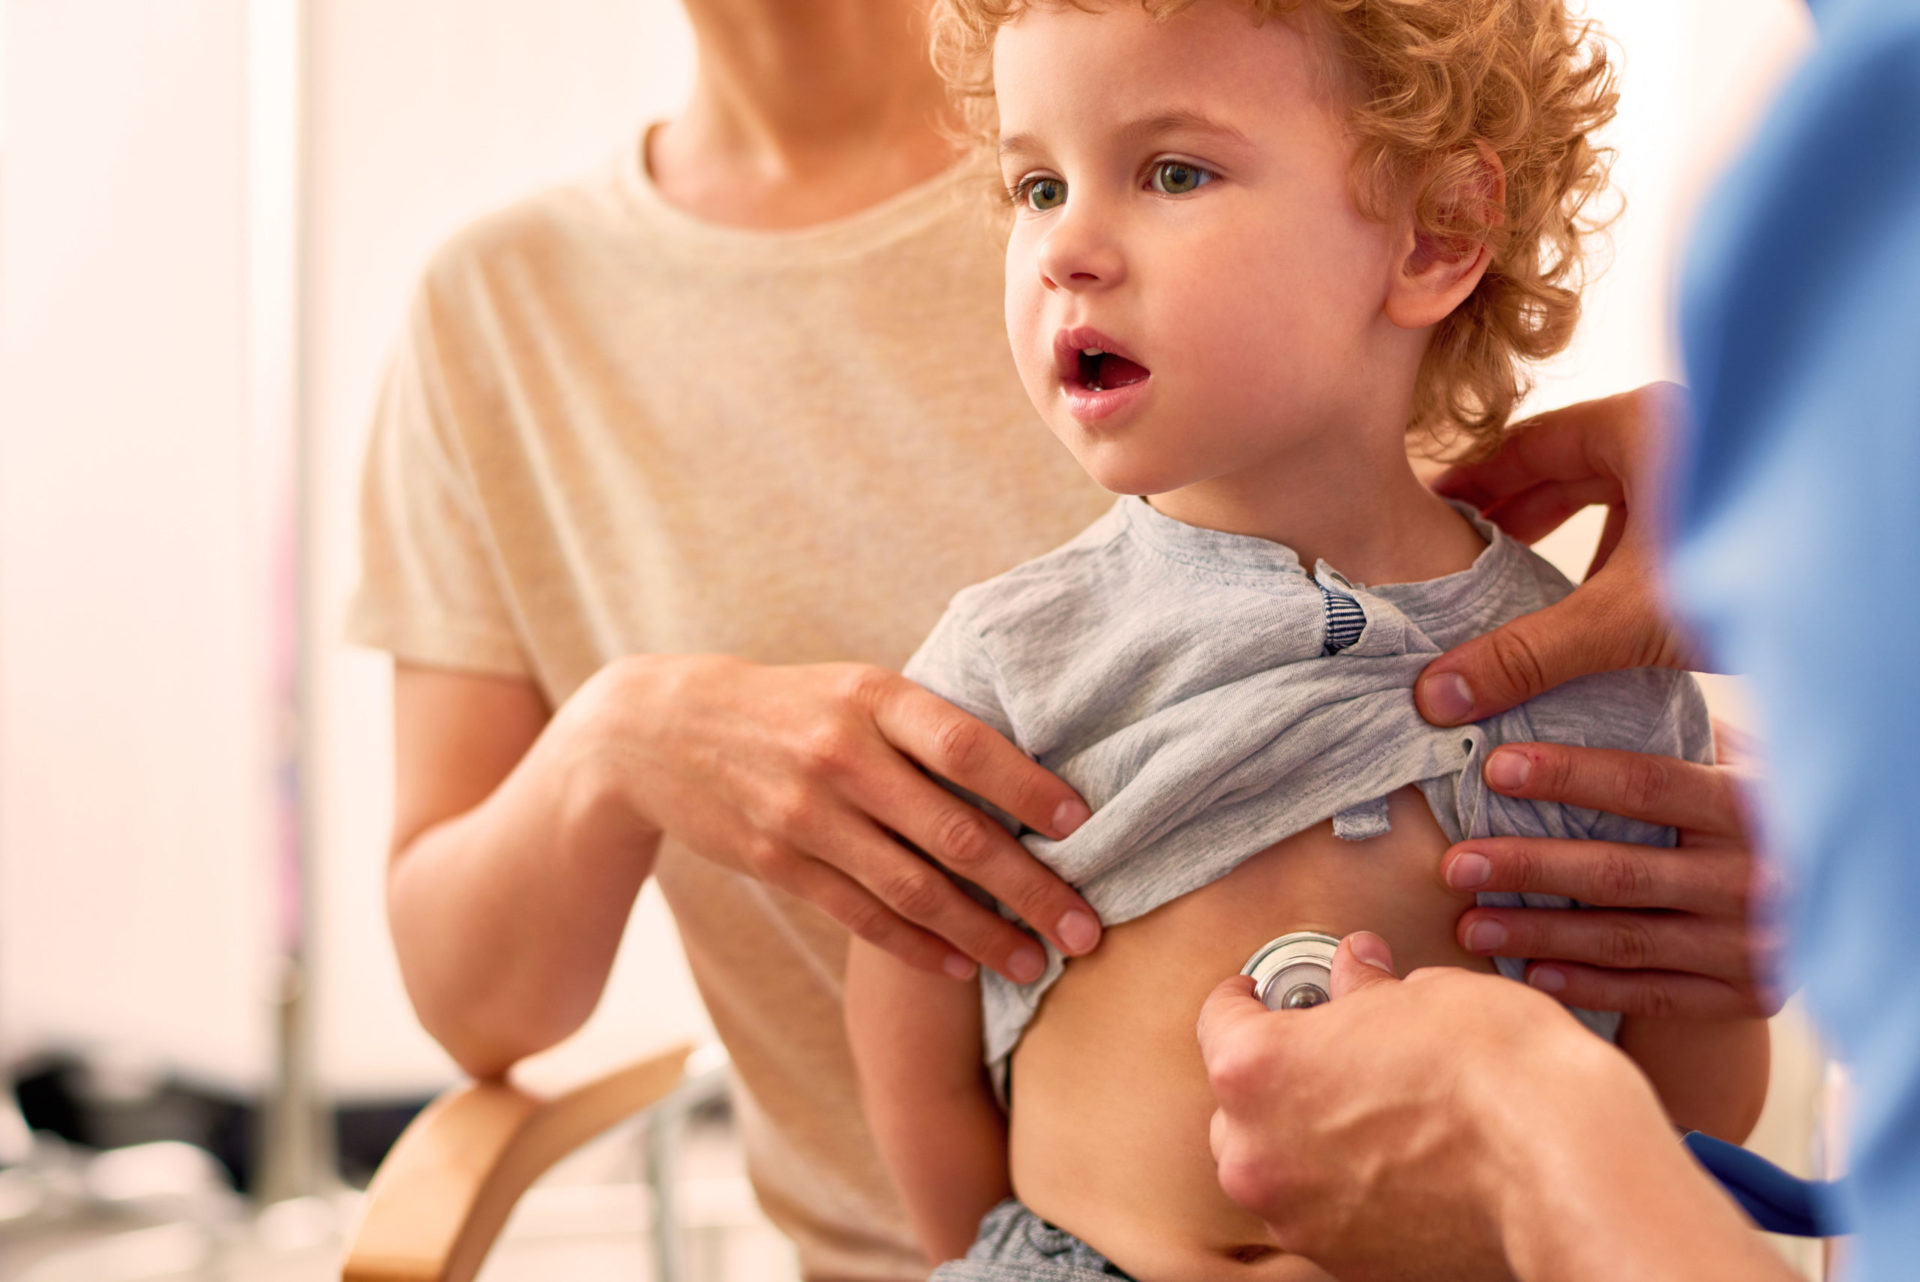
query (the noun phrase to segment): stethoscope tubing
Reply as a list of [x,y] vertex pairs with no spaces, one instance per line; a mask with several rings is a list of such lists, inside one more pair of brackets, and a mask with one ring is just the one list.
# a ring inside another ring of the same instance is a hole
[[1681,1141],[1696,1160],[1734,1199],[1762,1230],[1797,1237],[1836,1237],[1845,1233],[1838,1207],[1840,1181],[1805,1180],[1795,1176],[1749,1150],[1699,1132],[1687,1132]]

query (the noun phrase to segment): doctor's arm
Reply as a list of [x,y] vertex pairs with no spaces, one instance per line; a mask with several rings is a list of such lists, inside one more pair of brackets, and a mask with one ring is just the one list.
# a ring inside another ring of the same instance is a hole
[[1795,1276],[1683,1150],[1647,1083],[1629,1062],[1543,995],[1494,977],[1450,969],[1421,970],[1399,981],[1383,940],[1365,934],[1348,937],[1335,957],[1335,1001],[1305,1012],[1268,1012],[1242,976],[1222,982],[1202,1011],[1197,1033],[1217,1103],[1210,1138],[1223,1190],[1269,1224],[1280,1242],[1340,1276],[1498,1277],[1504,1268],[1525,1282],[1594,1282],[1629,1277],[1658,1282],[1783,1282]]

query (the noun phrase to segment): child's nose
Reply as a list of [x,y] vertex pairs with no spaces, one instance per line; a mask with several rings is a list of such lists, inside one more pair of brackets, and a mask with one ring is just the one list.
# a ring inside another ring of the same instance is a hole
[[1041,248],[1038,265],[1043,282],[1047,288],[1076,292],[1112,287],[1125,278],[1125,262],[1118,241],[1109,228],[1087,210],[1069,209],[1064,210],[1050,228]]

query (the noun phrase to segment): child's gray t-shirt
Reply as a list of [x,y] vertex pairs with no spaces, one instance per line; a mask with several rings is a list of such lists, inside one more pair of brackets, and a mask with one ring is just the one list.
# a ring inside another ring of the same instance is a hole
[[[1123,923],[1217,879],[1265,848],[1332,816],[1337,834],[1357,840],[1386,831],[1386,794],[1417,783],[1450,843],[1482,836],[1584,837],[1670,847],[1675,830],[1604,813],[1506,797],[1485,788],[1480,766],[1496,744],[1538,740],[1712,760],[1711,724],[1697,686],[1686,673],[1644,668],[1580,678],[1503,715],[1463,728],[1435,728],[1419,717],[1410,691],[1433,655],[1564,597],[1572,585],[1548,563],[1463,507],[1489,544],[1468,570],[1429,581],[1369,588],[1351,583],[1322,561],[1310,576],[1290,549],[1267,540],[1189,526],[1128,497],[1070,543],[999,577],[963,590],[904,670],[907,676],[998,730],[1078,791],[1094,814],[1065,841],[1049,840],[990,807],[1034,855],[1076,887],[1107,926]],[[1064,971],[1064,958],[1043,941],[1049,962],[1042,978],[1025,986],[982,972],[986,1060],[998,1076],[1045,993]],[[1566,897],[1488,892],[1477,899],[1487,906],[1578,907]],[[1613,1036],[1617,1013],[1575,1011],[1598,1034]],[[1520,979],[1524,960],[1495,959],[1502,973]]]

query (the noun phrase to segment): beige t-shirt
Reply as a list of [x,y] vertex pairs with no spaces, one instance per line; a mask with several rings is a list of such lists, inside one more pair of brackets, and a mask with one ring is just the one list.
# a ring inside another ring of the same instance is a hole
[[[665,204],[644,173],[636,145],[604,172],[481,219],[445,245],[428,267],[378,409],[363,487],[364,578],[350,613],[349,636],[412,663],[531,678],[555,707],[605,662],[632,652],[723,652],[772,663],[859,659],[897,669],[957,591],[1061,543],[1110,503],[1041,425],[1018,384],[1002,328],[999,252],[967,179],[949,174],[845,220],[794,232],[745,232],[702,224]],[[668,842],[656,867],[701,991],[736,1067],[751,1173],[767,1214],[796,1240],[808,1278],[893,1279],[925,1273],[861,1117],[841,1021],[844,931],[805,902],[717,867]]]

